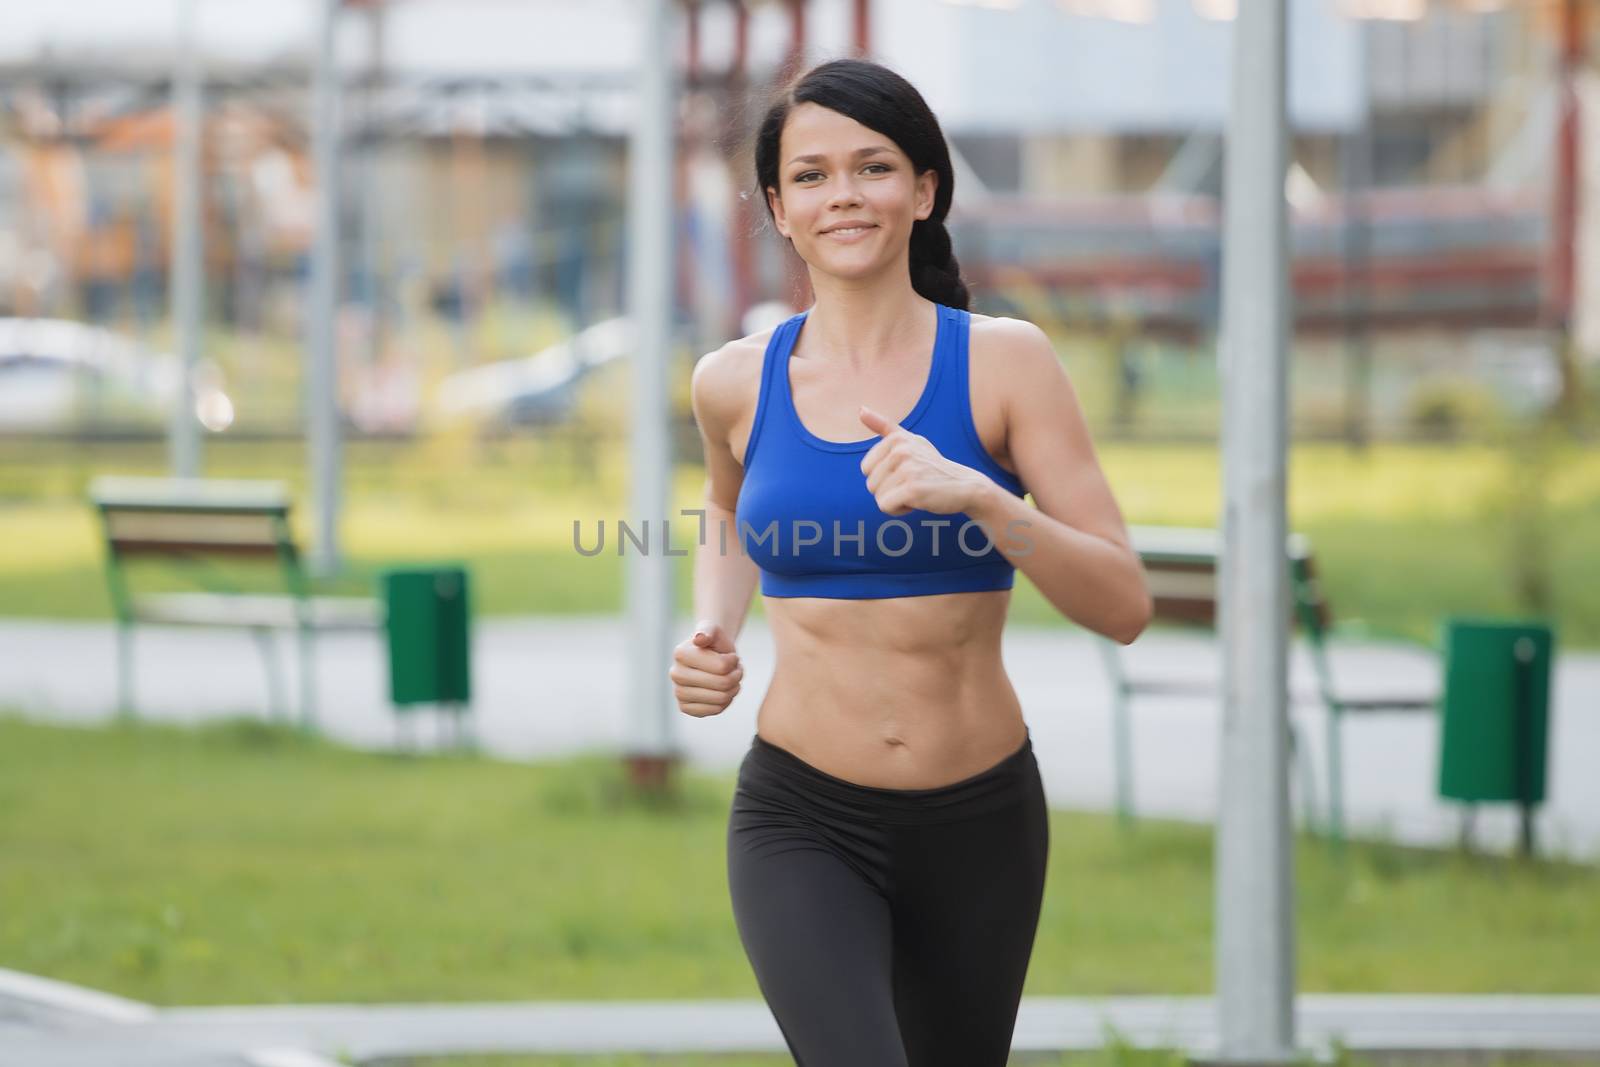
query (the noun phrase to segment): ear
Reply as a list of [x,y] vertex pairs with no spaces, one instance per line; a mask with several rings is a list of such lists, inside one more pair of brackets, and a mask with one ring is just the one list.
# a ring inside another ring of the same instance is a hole
[[931,168],[917,176],[915,219],[924,220],[930,217],[935,203],[939,176],[937,170]]
[[790,237],[787,225],[786,214],[780,197],[774,188],[768,186],[765,191],[769,205],[772,211],[778,231],[785,239]]

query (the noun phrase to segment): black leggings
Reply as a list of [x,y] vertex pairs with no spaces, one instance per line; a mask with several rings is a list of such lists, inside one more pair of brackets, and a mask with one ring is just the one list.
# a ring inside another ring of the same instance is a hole
[[945,786],[910,790],[867,787],[828,774],[757,735],[741,764],[730,815],[727,843],[729,886],[736,923],[759,986],[799,1067],[1005,1067],[1042,902],[1049,840],[1046,801],[1029,734],[1017,751],[984,772]]

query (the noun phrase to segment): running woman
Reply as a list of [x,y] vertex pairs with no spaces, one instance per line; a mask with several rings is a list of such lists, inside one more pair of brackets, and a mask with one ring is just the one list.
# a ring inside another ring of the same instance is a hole
[[697,361],[691,396],[706,455],[706,537],[695,558],[696,631],[676,648],[670,674],[681,711],[696,718],[722,713],[739,692],[743,673],[735,643],[759,579],[777,660],[738,779],[727,831],[727,874],[736,926],[763,994],[799,1067],[1005,1067],[1042,904],[1049,839],[1046,800],[1022,709],[1002,663],[1000,639],[1018,566],[1065,617],[1124,644],[1135,640],[1152,613],[1143,570],[1101,469],[1072,386],[1045,333],[1027,321],[973,314],[944,222],[952,203],[953,173],[942,129],[916,88],[887,67],[856,59],[827,62],[800,76],[771,106],[757,132],[755,176],[774,226],[807,265],[815,302],[771,331],[733,341]]

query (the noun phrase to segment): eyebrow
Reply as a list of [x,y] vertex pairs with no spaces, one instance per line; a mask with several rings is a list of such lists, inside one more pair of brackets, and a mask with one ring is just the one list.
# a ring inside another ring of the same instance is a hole
[[[856,150],[853,155],[857,157],[873,154],[892,152],[888,146],[877,145]],[[789,161],[790,165],[797,163],[814,163],[825,162],[826,157],[819,155],[806,155],[795,157]]]

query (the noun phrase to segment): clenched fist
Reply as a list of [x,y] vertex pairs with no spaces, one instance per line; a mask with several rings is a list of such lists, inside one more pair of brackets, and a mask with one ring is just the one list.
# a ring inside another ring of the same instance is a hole
[[739,691],[743,668],[731,639],[717,622],[702,621],[691,636],[674,648],[674,664],[669,671],[680,710],[686,714],[701,718],[718,714],[727,708]]
[[893,516],[904,515],[915,509],[944,514],[972,511],[973,507],[993,485],[985,474],[946,458],[928,439],[912,432],[863,405],[859,416],[862,423],[882,437],[864,456],[860,465],[868,491],[872,493],[881,512]]

